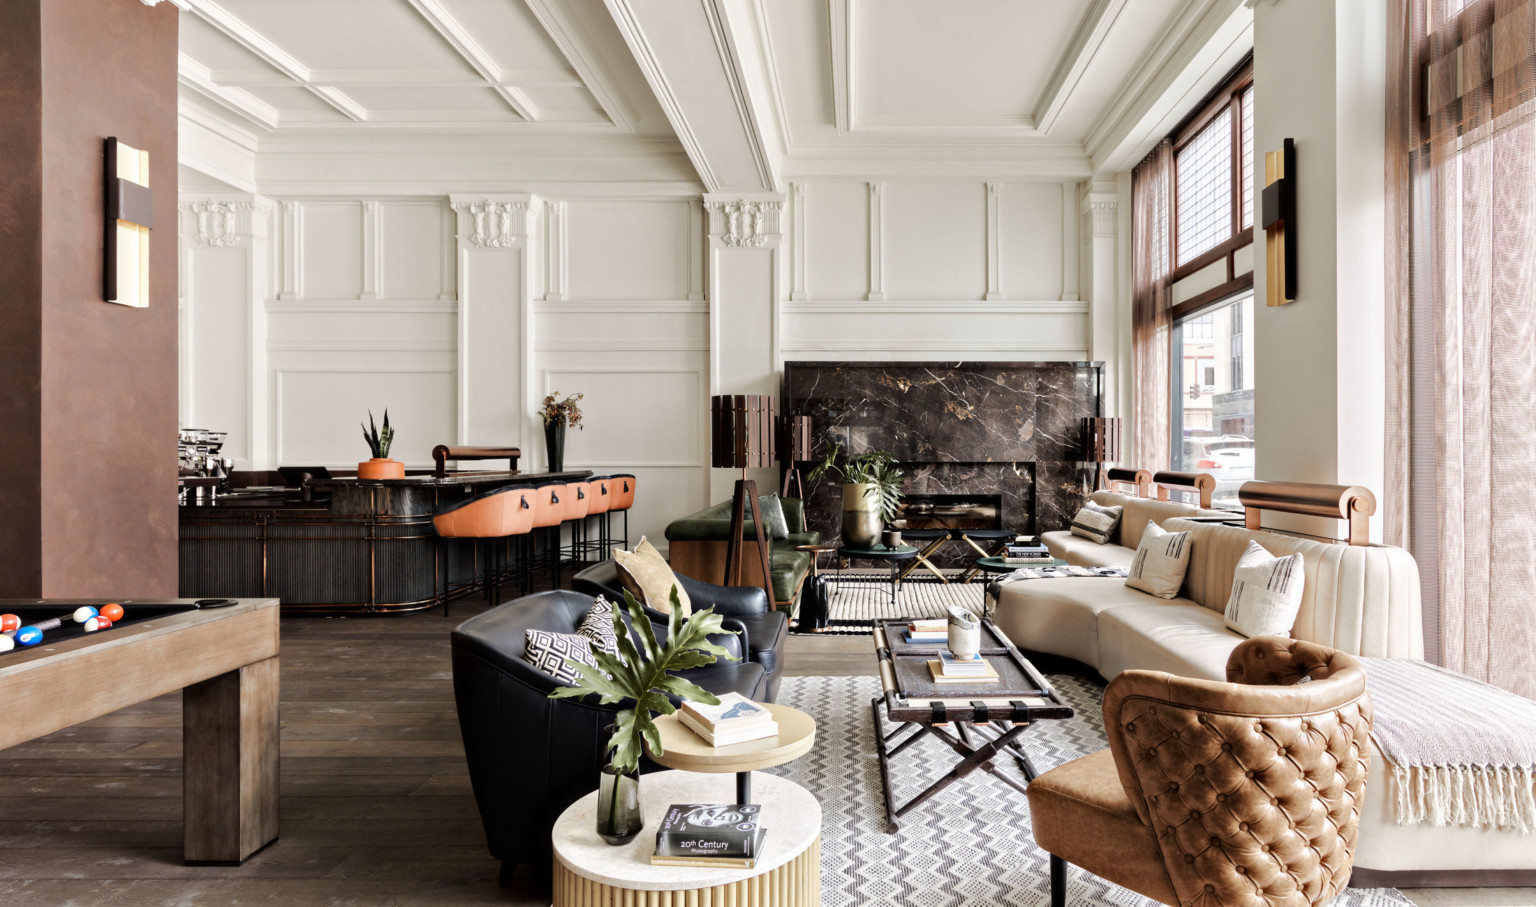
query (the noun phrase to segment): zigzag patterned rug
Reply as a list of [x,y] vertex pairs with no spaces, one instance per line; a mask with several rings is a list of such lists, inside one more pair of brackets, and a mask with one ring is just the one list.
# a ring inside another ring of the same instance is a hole
[[[800,783],[817,797],[823,809],[822,896],[825,907],[896,905],[908,907],[980,907],[985,904],[1042,907],[1049,904],[1048,855],[1037,847],[1030,832],[1027,800],[985,772],[974,772],[904,817],[896,834],[886,834],[870,704],[880,688],[875,677],[786,677],[778,700],[812,714],[818,724],[816,747],[801,759],[770,770]],[[1101,716],[1102,687],[1093,681],[1069,675],[1052,675],[1051,682],[1078,711],[1075,719],[1042,722],[1024,733],[1025,748],[1041,771],[1106,747]],[[892,767],[900,804],[954,766],[953,752],[931,737],[898,755]],[[1073,867],[1068,872],[1068,907],[1156,907],[1154,902]],[[1412,902],[1394,889],[1348,890],[1333,902],[1336,907],[1412,907]]]
[[915,617],[943,617],[952,604],[979,612],[983,604],[984,583],[942,583],[931,577],[914,576],[902,582],[893,605],[888,573],[854,572],[848,571],[840,579],[836,573],[827,573],[830,602],[828,628],[811,635],[871,635],[871,621],[880,618]]

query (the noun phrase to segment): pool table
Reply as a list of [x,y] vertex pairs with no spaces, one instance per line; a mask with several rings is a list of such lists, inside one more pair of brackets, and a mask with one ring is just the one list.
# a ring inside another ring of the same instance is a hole
[[59,616],[63,626],[45,632],[41,643],[0,653],[0,700],[5,703],[5,720],[0,722],[0,750],[177,690],[183,693],[184,858],[189,863],[238,864],[278,837],[279,691],[278,599],[204,600],[117,600],[125,613],[111,627],[88,633],[70,617],[80,606],[104,607],[106,600],[0,600],[0,614],[16,614],[24,627]]

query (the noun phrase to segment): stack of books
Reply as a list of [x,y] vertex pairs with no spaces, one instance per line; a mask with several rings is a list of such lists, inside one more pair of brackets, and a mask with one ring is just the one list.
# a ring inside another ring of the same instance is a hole
[[909,622],[906,628],[906,635],[905,642],[909,644],[948,643],[948,618],[934,618],[932,619],[915,619]]
[[937,659],[929,660],[928,664],[934,683],[967,683],[971,684],[997,682],[1001,676],[986,659],[979,655],[966,659],[960,658],[949,652],[942,652]]
[[1053,557],[1045,546],[1036,544],[1020,544],[1014,543],[1007,546],[1003,559],[1005,565],[1031,567],[1036,566],[1052,566],[1055,562]]
[[649,861],[653,864],[753,868],[762,851],[766,831],[759,825],[760,805],[754,804],[712,805],[706,804],[681,804],[669,806],[656,837],[656,849]]
[[680,721],[714,747],[726,746],[764,738],[777,737],[779,728],[770,711],[765,707],[750,700],[738,693],[728,693],[719,697],[719,704],[715,705],[685,701],[677,712]]

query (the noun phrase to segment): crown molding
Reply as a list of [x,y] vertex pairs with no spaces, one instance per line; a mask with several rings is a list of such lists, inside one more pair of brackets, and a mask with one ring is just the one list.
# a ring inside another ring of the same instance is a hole
[[1041,134],[1049,134],[1082,78],[1101,48],[1105,38],[1131,0],[1092,0],[1047,82],[1033,113],[1033,119]]
[[1089,313],[1089,302],[1073,300],[975,300],[929,301],[895,300],[872,301],[858,300],[807,300],[781,303],[781,310],[785,315],[818,316],[847,315],[865,316],[898,315],[904,316],[974,314],[991,316],[1010,315],[1079,315]]
[[625,132],[635,132],[636,115],[614,86],[615,80],[600,57],[591,50],[578,29],[570,20],[564,8],[550,0],[524,0],[525,4],[543,28],[595,100],[613,126]]
[[512,111],[525,121],[536,121],[539,117],[539,111],[521,90],[504,84],[500,70],[490,56],[458,21],[444,8],[439,0],[406,0],[410,5],[477,74],[490,86]]
[[255,125],[274,130],[279,123],[279,111],[242,88],[219,85],[212,78],[209,70],[185,54],[178,54],[178,83],[184,91],[179,92],[182,100],[190,93],[241,117]]
[[853,9],[853,0],[829,0],[829,23],[834,123],[838,135],[845,136],[851,132],[854,115],[854,75],[855,55]]

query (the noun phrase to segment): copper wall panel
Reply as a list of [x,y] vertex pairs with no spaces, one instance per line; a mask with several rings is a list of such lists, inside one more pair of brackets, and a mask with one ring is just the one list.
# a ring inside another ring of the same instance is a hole
[[[0,592],[13,595],[74,596],[172,596],[177,592],[177,520],[173,447],[177,426],[177,10],[170,3],[151,8],[135,0],[14,0],[5,4],[1,20],[30,14],[40,19],[40,36],[21,60],[41,61],[41,196],[33,213],[14,222],[41,235],[39,278],[22,290],[7,286],[7,306],[25,327],[28,318],[40,317],[40,334],[32,349],[41,366],[32,391],[39,413],[37,426],[25,426],[7,446],[30,447],[41,498],[38,513],[5,513],[6,537],[34,535],[40,548],[32,557],[37,566],[0,564]],[[151,299],[148,309],[127,308],[101,301],[104,212],[103,140],[110,135],[149,152],[156,224],[151,241]],[[0,164],[8,176],[14,159],[8,154]]]

